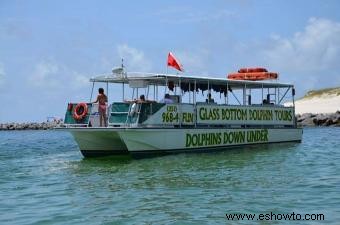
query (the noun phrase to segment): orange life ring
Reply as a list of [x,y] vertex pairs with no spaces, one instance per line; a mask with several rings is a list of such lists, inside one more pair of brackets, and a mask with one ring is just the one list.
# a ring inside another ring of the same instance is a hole
[[237,71],[240,73],[249,73],[264,72],[268,72],[266,68],[258,67],[254,68],[242,68]]
[[81,120],[85,118],[86,116],[88,111],[88,107],[86,103],[78,103],[74,109],[73,112],[73,118],[76,120]]
[[278,78],[278,74],[273,72],[255,72],[251,73],[232,73],[227,76],[228,79],[239,80],[250,80],[254,81],[261,80],[276,79]]

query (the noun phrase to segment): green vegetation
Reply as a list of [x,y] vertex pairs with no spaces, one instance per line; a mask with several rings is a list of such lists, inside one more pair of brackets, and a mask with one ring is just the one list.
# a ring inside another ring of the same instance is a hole
[[321,97],[323,95],[334,95],[339,96],[340,94],[340,87],[335,87],[337,88],[327,88],[323,89],[315,90],[308,91],[306,95],[302,98],[304,99],[309,98]]

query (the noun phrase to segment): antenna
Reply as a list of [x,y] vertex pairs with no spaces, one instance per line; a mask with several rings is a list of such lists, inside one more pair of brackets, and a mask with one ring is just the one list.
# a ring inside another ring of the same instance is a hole
[[126,79],[127,75],[124,71],[125,68],[124,63],[124,58],[122,58],[121,61],[121,66],[123,78],[124,76]]
[[116,67],[112,69],[112,73],[116,75],[117,76],[123,78],[121,77],[126,77],[126,73],[124,71],[125,66],[124,65],[124,60],[122,57],[121,61],[122,61],[121,67]]

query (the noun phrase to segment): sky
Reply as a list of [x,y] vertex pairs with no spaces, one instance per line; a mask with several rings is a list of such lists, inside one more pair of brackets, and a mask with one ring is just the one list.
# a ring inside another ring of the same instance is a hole
[[[109,73],[113,67],[120,65],[122,57],[127,71],[152,72],[166,73],[166,56],[170,50],[183,65],[186,74],[222,77],[243,67],[265,67],[280,74],[279,82],[292,83],[296,86],[297,96],[302,96],[308,90],[340,86],[340,0],[247,0],[201,1],[191,0],[153,1],[149,0],[139,1],[64,0],[54,1],[32,0],[33,1],[0,0],[0,122],[42,122],[49,116],[63,117],[69,102],[89,101],[91,89],[89,78],[99,74]],[[113,102],[119,100],[115,91],[111,89],[110,96]]]

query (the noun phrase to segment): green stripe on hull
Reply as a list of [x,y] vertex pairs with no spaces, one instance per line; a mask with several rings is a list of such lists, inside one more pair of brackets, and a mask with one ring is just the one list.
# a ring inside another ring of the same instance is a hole
[[131,158],[131,156],[128,151],[122,150],[124,151],[112,150],[81,150],[81,152],[83,156],[88,158],[93,157],[100,157],[109,156],[113,156],[116,158],[118,157],[123,159],[126,158]]

